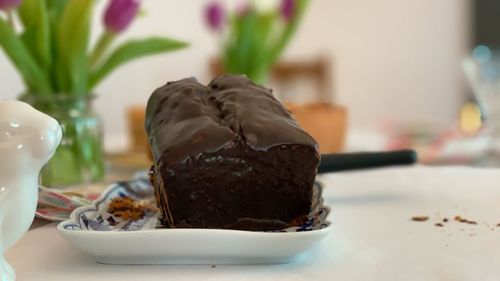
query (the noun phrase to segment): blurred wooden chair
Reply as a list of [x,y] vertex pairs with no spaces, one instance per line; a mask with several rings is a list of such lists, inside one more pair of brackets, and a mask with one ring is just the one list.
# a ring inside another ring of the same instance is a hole
[[130,150],[134,152],[144,152],[149,153],[150,150],[145,129],[145,105],[135,105],[127,107],[127,116],[128,127],[130,142]]
[[[310,60],[285,61],[281,61],[275,64],[271,71],[270,76],[272,82],[278,86],[286,84],[299,79],[311,79],[314,83],[316,87],[315,100],[323,102],[331,101],[333,96],[331,68],[331,62],[329,58],[325,56],[319,56]],[[225,73],[222,65],[218,59],[212,59],[209,64],[211,76],[213,77]]]

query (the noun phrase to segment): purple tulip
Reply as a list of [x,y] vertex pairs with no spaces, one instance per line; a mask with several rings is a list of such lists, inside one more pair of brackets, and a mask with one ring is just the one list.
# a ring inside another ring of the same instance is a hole
[[288,21],[292,19],[294,15],[295,11],[295,0],[282,0],[281,5],[281,13],[284,19]]
[[216,30],[220,30],[223,26],[225,19],[225,12],[223,7],[220,3],[216,2],[212,2],[207,6],[205,14],[205,18],[206,22],[211,29]]
[[115,33],[119,33],[125,30],[131,23],[135,17],[138,12],[140,5],[140,0],[111,0],[105,12],[104,23],[107,29]]
[[14,8],[15,8],[21,4],[21,0],[0,0],[0,10],[10,10]]

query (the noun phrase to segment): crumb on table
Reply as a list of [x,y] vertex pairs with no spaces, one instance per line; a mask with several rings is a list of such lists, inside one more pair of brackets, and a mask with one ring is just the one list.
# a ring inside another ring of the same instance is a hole
[[422,222],[428,221],[427,220],[430,218],[427,216],[414,216],[410,219],[413,221]]
[[460,217],[462,216],[455,216],[454,220],[461,223],[471,224],[476,225],[477,223],[478,222],[470,220]]

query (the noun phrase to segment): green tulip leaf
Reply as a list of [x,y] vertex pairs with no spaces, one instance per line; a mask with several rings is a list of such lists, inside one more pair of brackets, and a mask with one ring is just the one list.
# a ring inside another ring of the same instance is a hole
[[260,83],[264,83],[270,67],[269,60],[271,47],[273,43],[273,35],[275,31],[275,24],[276,18],[280,16],[276,11],[272,13],[258,14],[255,26],[255,32],[253,32],[253,41],[255,46],[252,54],[249,71],[247,75],[255,82]]
[[269,63],[273,64],[277,61],[284,50],[292,38],[298,28],[308,4],[309,4],[309,0],[298,0],[294,2],[296,6],[294,14],[287,24],[283,32],[278,40],[271,50],[270,52]]
[[36,61],[22,41],[8,24],[0,17],[0,46],[2,46],[6,54],[22,76],[23,79],[26,84],[29,91],[35,91],[44,94],[50,93],[51,89],[50,85],[44,73],[37,64]]
[[68,84],[58,77],[60,72],[62,72],[57,70],[61,68],[59,61],[60,61],[59,56],[60,57],[58,49],[58,28],[61,17],[65,9],[67,4],[71,0],[45,0],[47,8],[49,20],[50,36],[51,55],[52,59],[52,66],[49,72],[50,77],[54,92],[59,93],[63,92],[67,92],[67,88],[62,87],[62,84]]
[[49,68],[51,54],[50,53],[50,33],[48,15],[45,1],[35,0],[24,0],[18,10],[20,19],[24,27],[24,31],[22,35],[22,39],[27,47],[36,59],[41,68],[45,69]]
[[59,18],[64,10],[69,0],[46,0],[46,4],[48,9],[49,15],[50,13],[50,18]]
[[59,90],[66,91],[75,94],[85,94],[88,89],[88,69],[87,50],[89,39],[91,14],[94,1],[90,0],[72,0],[65,5],[65,7],[58,24],[57,43],[58,61],[56,77],[60,80]]
[[95,70],[91,72],[90,77],[89,88],[92,89],[115,69],[120,66],[130,61],[146,56],[168,52],[184,48],[188,46],[188,44],[184,42],[175,40],[173,39],[152,37],[154,38],[150,38],[139,40],[131,40],[119,46],[106,58],[103,61]]
[[240,18],[236,21],[236,28],[238,36],[235,43],[237,47],[235,50],[235,56],[237,63],[236,65],[240,66],[239,69],[233,69],[232,71],[239,74],[248,74],[250,71],[251,64],[256,43],[253,39],[253,34],[255,31],[255,27],[257,19],[257,13],[250,13]]

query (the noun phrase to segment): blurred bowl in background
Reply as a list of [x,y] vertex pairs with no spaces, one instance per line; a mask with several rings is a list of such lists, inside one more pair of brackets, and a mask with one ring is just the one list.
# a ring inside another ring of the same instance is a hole
[[343,150],[346,138],[347,128],[347,110],[345,107],[325,102],[319,102],[300,104],[290,103],[286,102],[285,105],[302,127],[319,143],[320,151],[322,154],[339,152]]
[[465,58],[462,65],[465,74],[474,93],[476,99],[480,108],[487,127],[492,130],[493,136],[496,138],[500,138],[500,51],[494,51],[483,45],[481,45],[474,48],[470,57]]

